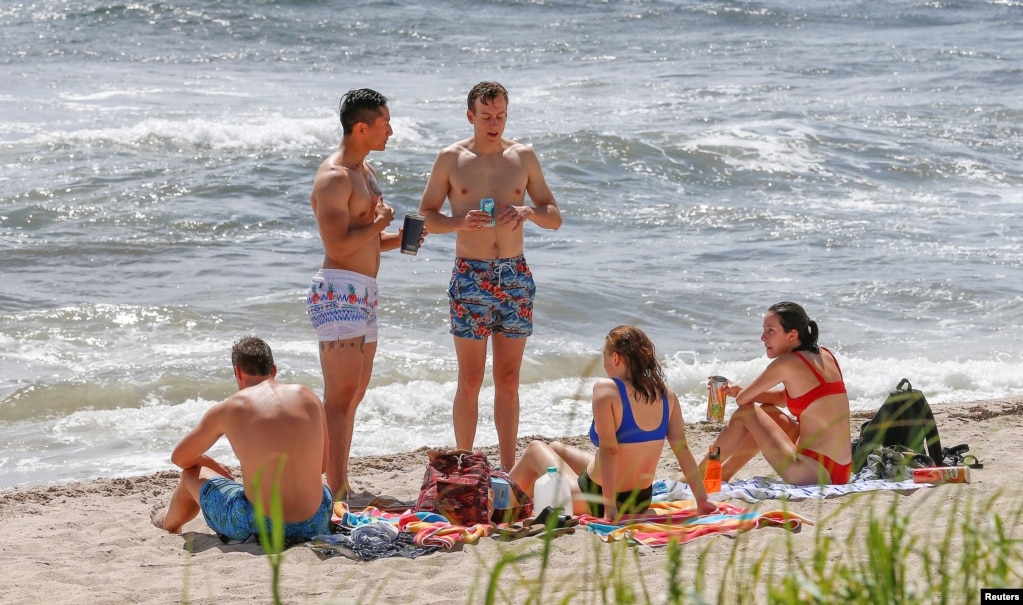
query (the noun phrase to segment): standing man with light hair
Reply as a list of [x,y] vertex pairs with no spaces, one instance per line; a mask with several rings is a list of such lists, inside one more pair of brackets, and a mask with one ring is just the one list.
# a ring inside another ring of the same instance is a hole
[[[543,228],[555,230],[563,224],[561,215],[533,148],[503,137],[508,114],[508,92],[500,83],[485,81],[474,86],[468,94],[466,116],[473,129],[473,136],[443,148],[436,159],[419,207],[430,233],[456,232],[456,260],[449,287],[451,326],[458,363],[458,386],[453,405],[453,421],[457,448],[472,449],[477,426],[479,399],[486,364],[488,340],[492,341],[495,391],[494,414],[500,449],[500,465],[509,470],[514,465],[519,416],[519,391],[520,369],[527,337],[532,334],[532,315],[535,287],[530,269],[523,255],[525,222],[530,221]],[[450,205],[450,216],[440,213],[446,200]],[[493,211],[484,210],[488,202],[493,204]],[[524,201],[528,193],[531,205]]]
[[387,98],[372,89],[355,89],[342,96],[339,110],[344,136],[338,148],[322,162],[316,174],[311,195],[311,204],[324,248],[322,267],[312,278],[307,298],[307,310],[319,342],[319,353],[324,382],[324,401],[329,437],[329,454],[326,471],[327,482],[336,501],[344,499],[350,490],[348,467],[356,409],[365,394],[372,372],[377,343],[377,309],[379,296],[376,280],[383,251],[399,248],[402,233],[385,232],[395,216],[393,208],[385,203],[374,170],[365,160],[371,151],[383,151],[392,132]]

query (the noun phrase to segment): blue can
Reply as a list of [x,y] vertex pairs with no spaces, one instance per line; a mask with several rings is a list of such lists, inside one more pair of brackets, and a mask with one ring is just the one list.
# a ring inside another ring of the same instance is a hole
[[495,200],[492,198],[483,198],[480,202],[480,210],[486,212],[491,215],[489,226],[493,226],[496,224],[494,216],[495,204]]

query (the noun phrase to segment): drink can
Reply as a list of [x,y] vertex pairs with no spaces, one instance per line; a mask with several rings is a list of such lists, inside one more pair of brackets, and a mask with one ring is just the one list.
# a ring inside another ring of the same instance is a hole
[[970,483],[969,467],[965,466],[953,466],[951,467],[939,467],[917,468],[912,469],[912,474],[914,483]]
[[707,417],[708,421],[721,423],[724,422],[725,412],[725,406],[727,397],[728,379],[721,376],[713,376],[709,378]]
[[401,249],[401,254],[417,255],[420,243],[420,240],[425,223],[425,216],[418,214],[406,214],[404,218],[404,222],[402,230]]
[[489,225],[494,227],[495,223],[494,213],[495,207],[495,200],[491,198],[483,198],[480,202],[480,210],[486,212],[491,215],[491,217]]

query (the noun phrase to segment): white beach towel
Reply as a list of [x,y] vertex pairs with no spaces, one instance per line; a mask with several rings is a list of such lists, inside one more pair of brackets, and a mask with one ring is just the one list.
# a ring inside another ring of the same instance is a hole
[[[722,483],[720,492],[710,495],[710,500],[717,501],[735,499],[753,503],[770,499],[784,499],[795,501],[810,499],[829,499],[849,494],[883,490],[895,491],[903,495],[908,495],[921,488],[931,487],[935,484],[914,483],[912,479],[897,481],[874,479],[857,480],[843,485],[814,485],[800,486],[784,483],[764,477],[753,478]],[[693,500],[693,495],[687,483],[670,480],[656,480],[653,485],[654,495],[652,501]]]

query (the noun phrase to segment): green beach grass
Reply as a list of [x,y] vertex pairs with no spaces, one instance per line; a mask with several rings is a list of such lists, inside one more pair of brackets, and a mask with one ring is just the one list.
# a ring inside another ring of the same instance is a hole
[[[556,569],[550,563],[550,551],[556,540],[546,539],[541,549],[523,552],[511,546],[484,574],[484,590],[471,593],[465,603],[508,604],[682,604],[727,603],[810,604],[843,603],[869,605],[886,604],[979,603],[981,588],[1023,587],[1023,546],[1020,533],[1023,500],[1010,501],[1001,494],[978,502],[969,491],[959,493],[949,508],[930,507],[938,498],[922,498],[909,503],[897,498],[888,505],[874,506],[877,494],[854,495],[815,522],[810,548],[805,537],[771,529],[780,537],[758,552],[747,548],[750,533],[737,537],[722,557],[719,536],[704,537],[685,545],[669,544],[662,558],[646,556],[643,548],[621,542],[606,544],[595,539],[587,557],[575,569]],[[835,535],[828,526],[840,517],[853,518],[852,528],[845,535]],[[924,518],[936,530],[914,531],[912,520]],[[710,566],[718,566],[716,584],[707,579]],[[525,562],[539,560],[539,572]]]
[[[772,528],[755,530],[730,538],[712,534],[687,543],[653,548],[620,542],[606,543],[593,536],[585,536],[586,545],[577,552],[560,538],[549,536],[497,544],[495,548],[466,547],[466,554],[476,557],[475,576],[452,591],[450,603],[513,605],[756,604],[885,604],[980,603],[981,588],[1023,588],[1023,497],[999,491],[982,497],[958,485],[932,487],[912,498],[881,492],[854,494],[816,505],[817,515],[799,514],[813,521],[798,533]],[[269,565],[268,602],[282,604],[280,585],[285,548],[279,496],[274,489],[269,528],[261,528],[259,538]],[[368,582],[360,597],[317,601],[329,605],[380,604],[381,594]],[[186,571],[182,603],[189,603],[188,576]],[[786,501],[767,501],[760,506],[786,507]],[[440,551],[431,557],[452,556]]]
[[[425,594],[426,602],[509,605],[754,604],[973,604],[980,603],[981,588],[1023,588],[1023,497],[1015,490],[982,491],[961,483],[924,488],[910,496],[883,491],[848,495],[837,499],[792,503],[782,500],[763,501],[749,508],[768,510],[791,508],[802,517],[812,521],[797,533],[775,528],[758,529],[730,538],[719,535],[704,536],[688,543],[653,548],[624,542],[604,543],[595,536],[529,538],[505,543],[466,545],[460,553],[437,552],[429,558],[457,557],[450,564],[466,565],[465,556],[473,557],[471,568],[451,590],[450,600],[435,601],[436,594]],[[269,564],[268,602],[281,603],[280,588],[283,558],[290,553],[283,548],[279,507],[271,502],[271,527],[259,537]],[[389,576],[360,579],[358,596],[338,588],[335,598],[309,601],[326,605],[374,605],[388,601],[383,591]],[[188,603],[189,576],[186,569],[183,603]],[[1011,407],[995,414],[1014,414],[1019,408]]]

